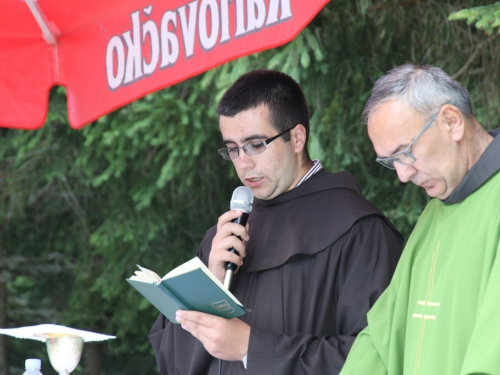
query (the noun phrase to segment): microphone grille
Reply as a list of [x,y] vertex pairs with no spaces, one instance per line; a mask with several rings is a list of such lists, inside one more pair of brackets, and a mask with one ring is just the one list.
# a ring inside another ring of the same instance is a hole
[[240,210],[246,213],[250,213],[251,212],[254,199],[254,196],[252,192],[248,187],[244,186],[240,186],[235,189],[232,196],[230,204],[230,210]]

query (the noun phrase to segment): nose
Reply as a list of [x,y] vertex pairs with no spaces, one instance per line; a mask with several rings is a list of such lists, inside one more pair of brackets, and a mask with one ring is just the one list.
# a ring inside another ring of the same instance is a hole
[[415,167],[412,165],[406,165],[399,163],[396,162],[394,165],[398,176],[401,182],[406,183],[415,175],[417,171]]
[[244,152],[243,148],[239,148],[239,155],[237,159],[233,160],[234,163],[236,168],[241,169],[248,169],[252,167],[253,165],[253,161],[252,157],[248,155]]

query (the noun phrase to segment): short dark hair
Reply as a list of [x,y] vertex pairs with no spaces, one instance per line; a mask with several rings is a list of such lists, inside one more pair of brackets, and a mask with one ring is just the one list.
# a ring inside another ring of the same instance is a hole
[[387,101],[394,99],[399,99],[406,103],[412,109],[425,116],[438,111],[440,107],[452,101],[453,100],[463,115],[470,120],[473,116],[473,110],[471,100],[468,92],[463,85],[456,81],[439,68],[430,65],[410,63],[406,63],[394,68],[385,75],[378,79],[375,84],[368,101],[364,108],[362,116],[364,123],[367,124],[369,115],[374,110]]
[[[282,132],[293,127],[297,124],[302,124],[306,130],[306,143],[304,149],[305,162],[309,161],[309,156],[307,148],[307,144],[309,137],[309,111],[305,97],[298,83],[288,75],[277,71],[260,69],[252,71],[241,76],[225,93],[219,102],[217,108],[217,113],[222,116],[233,117],[239,113],[265,104],[269,108],[270,114],[270,120],[271,124],[278,132]],[[282,136],[285,142],[290,141],[290,135],[287,133]]]

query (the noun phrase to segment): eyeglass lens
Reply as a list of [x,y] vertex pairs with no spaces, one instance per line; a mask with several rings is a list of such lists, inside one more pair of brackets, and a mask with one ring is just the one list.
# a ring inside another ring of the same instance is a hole
[[239,153],[241,148],[247,155],[256,155],[263,152],[266,148],[266,144],[265,141],[257,141],[259,142],[255,142],[249,143],[241,147],[231,148],[227,148],[227,153],[229,157],[231,160],[236,158],[239,157]]

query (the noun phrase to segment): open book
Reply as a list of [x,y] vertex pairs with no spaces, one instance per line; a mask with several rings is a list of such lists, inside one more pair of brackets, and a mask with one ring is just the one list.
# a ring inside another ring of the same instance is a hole
[[135,271],[135,275],[126,280],[147,299],[170,321],[176,323],[175,316],[176,310],[193,310],[211,314],[229,319],[243,315],[249,312],[242,305],[232,294],[212,273],[199,258],[196,257],[179,266],[168,273],[162,278],[152,271],[138,265],[140,271]]

